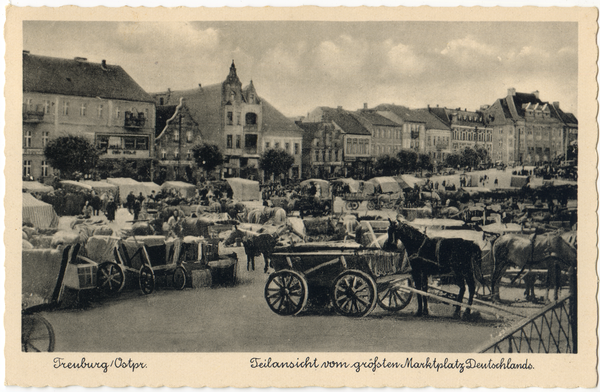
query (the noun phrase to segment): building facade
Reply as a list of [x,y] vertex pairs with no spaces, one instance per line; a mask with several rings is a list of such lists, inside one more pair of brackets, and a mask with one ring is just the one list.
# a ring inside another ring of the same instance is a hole
[[202,142],[202,137],[198,123],[192,116],[182,97],[179,105],[165,105],[156,107],[156,122],[155,149],[157,161],[156,174],[158,178],[163,181],[183,180],[189,182],[193,181],[193,173],[195,165],[193,154],[193,147]]
[[492,128],[487,126],[484,115],[481,111],[470,111],[459,108],[454,109],[435,107],[437,108],[428,107],[429,112],[433,114],[450,128],[451,134],[450,145],[449,145],[451,153],[459,153],[468,147],[472,149],[482,148],[486,150],[490,159],[494,160],[494,133]]
[[224,156],[225,161],[220,176],[229,177],[238,177],[243,173],[257,171],[260,154],[278,143],[283,150],[287,144],[290,150],[299,152],[294,157],[294,164],[289,174],[290,177],[301,172],[302,131],[290,120],[258,95],[252,81],[243,89],[234,63],[232,62],[228,75],[222,83],[206,86],[199,85],[197,89],[156,93],[152,95],[159,105],[177,105],[180,99],[184,98],[190,114],[198,124],[203,142],[217,145]]
[[426,121],[421,114],[406,107],[392,104],[381,104],[374,108],[378,114],[389,119],[394,122],[401,125],[402,129],[401,137],[402,145],[402,149],[410,149],[418,153],[426,153]]
[[554,160],[565,154],[570,132],[577,128],[577,120],[572,114],[563,112],[556,108],[557,103],[551,104],[540,100],[538,91],[529,94],[516,92],[515,88],[509,88],[506,97],[496,100],[493,105],[484,108],[484,112],[488,126],[492,128],[494,133],[494,160],[503,162],[507,164],[540,164]]
[[403,126],[377,113],[376,111],[367,109],[366,103],[362,110],[353,113],[358,121],[371,133],[371,155],[375,158],[381,155],[395,155],[403,148],[402,141]]
[[330,123],[317,122],[313,123],[297,122],[298,126],[304,130],[302,158],[303,160],[303,178],[321,178],[325,179],[342,176],[344,167],[343,134],[341,130]]
[[[340,158],[339,154],[340,146],[342,154],[341,159],[342,163],[342,167],[340,171],[342,176],[361,176],[368,175],[372,169],[372,153],[371,142],[372,136],[368,129],[357,119],[355,114],[349,112],[340,107],[336,109],[325,107],[317,107],[306,116],[304,123],[317,123],[328,124],[330,128],[324,135],[330,135],[329,145],[326,144],[321,147],[320,138],[313,139],[315,155],[317,159],[322,156],[336,163]],[[336,158],[336,151],[338,154]]]
[[124,158],[133,161],[137,164],[151,164],[154,142],[155,105],[153,100],[120,66],[88,62],[86,58],[65,59],[34,55],[23,51],[23,178],[41,180],[56,174],[44,156],[44,149],[50,140],[58,137],[71,135],[84,137],[101,151],[100,159],[115,159]]

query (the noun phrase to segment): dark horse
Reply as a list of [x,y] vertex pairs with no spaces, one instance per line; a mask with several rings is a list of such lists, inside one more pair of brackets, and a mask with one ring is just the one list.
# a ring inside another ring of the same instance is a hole
[[[469,296],[468,305],[472,305],[476,285],[474,273],[478,273],[478,279],[483,280],[481,272],[481,250],[478,245],[470,241],[458,238],[430,238],[416,229],[403,222],[394,222],[390,220],[390,225],[388,229],[388,239],[386,243],[386,248],[391,249],[396,247],[397,239],[401,241],[407,252],[412,270],[411,273],[416,289],[426,292],[428,291],[428,276],[451,273],[455,276],[455,283],[460,289],[457,301],[462,303],[465,292],[465,282],[469,289]],[[428,315],[427,296],[417,295],[418,305],[417,316]],[[460,305],[455,306],[454,317],[460,317]],[[470,314],[470,308],[466,308],[464,315],[467,319]]]

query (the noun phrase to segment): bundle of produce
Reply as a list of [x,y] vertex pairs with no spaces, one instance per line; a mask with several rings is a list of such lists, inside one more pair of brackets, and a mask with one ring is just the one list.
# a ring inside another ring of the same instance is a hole
[[335,226],[330,218],[305,218],[304,221],[304,225],[306,229],[306,235],[309,236],[328,235],[332,235],[335,230]]

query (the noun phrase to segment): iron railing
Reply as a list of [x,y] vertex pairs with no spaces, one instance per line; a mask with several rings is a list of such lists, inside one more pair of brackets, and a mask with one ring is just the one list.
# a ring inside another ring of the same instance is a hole
[[549,305],[536,314],[522,321],[502,334],[491,343],[487,343],[476,352],[483,353],[577,353],[577,337],[576,296],[572,294],[562,299]]

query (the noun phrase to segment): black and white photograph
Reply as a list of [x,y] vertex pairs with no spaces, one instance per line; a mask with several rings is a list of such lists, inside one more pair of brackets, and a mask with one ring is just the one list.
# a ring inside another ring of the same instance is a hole
[[[461,384],[458,377],[469,374],[491,379],[511,371],[526,380],[528,370],[542,380],[563,362],[595,358],[596,337],[595,268],[595,173],[595,154],[596,131],[594,102],[582,104],[582,68],[582,20],[594,20],[597,10],[538,20],[490,19],[490,10],[479,20],[406,19],[352,20],[200,17],[154,18],[110,17],[112,10],[98,18],[82,10],[67,18],[18,16],[20,47],[12,51],[16,93],[6,96],[7,105],[22,113],[11,126],[14,184],[21,182],[15,231],[23,237],[20,264],[13,287],[21,292],[20,347],[10,342],[20,361],[45,359],[40,366],[55,377],[75,377],[82,386],[88,376],[142,377],[161,365],[144,359],[142,354],[190,354],[202,361],[216,354],[236,354],[244,372],[260,379],[262,370],[293,379],[311,370],[324,380],[330,367],[339,383],[305,380],[303,385],[347,385],[342,378],[384,374],[396,384],[351,380],[357,385],[444,385],[427,381],[429,376],[455,380],[445,385],[516,386],[511,382]],[[580,380],[549,381],[549,386],[592,386],[597,381],[592,362]],[[187,382],[173,385],[274,386],[286,383],[207,381]],[[418,379],[408,384],[397,380],[398,374]]]

